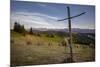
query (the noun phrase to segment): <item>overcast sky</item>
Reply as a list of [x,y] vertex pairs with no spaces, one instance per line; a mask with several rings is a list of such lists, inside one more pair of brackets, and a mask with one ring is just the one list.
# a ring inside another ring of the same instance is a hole
[[13,28],[14,23],[17,22],[25,26],[25,28],[31,28],[29,27],[38,28],[50,28],[59,29],[68,28],[68,20],[62,21],[57,21],[57,20],[65,18],[67,18],[67,6],[69,6],[70,7],[71,15],[72,16],[79,14],[83,12],[85,12],[87,13],[79,17],[75,18],[71,20],[72,22],[72,28],[90,29],[94,29],[95,27],[95,8],[94,6],[80,5],[74,5],[64,4],[46,3],[31,2],[19,1],[12,1],[11,4],[11,28]]

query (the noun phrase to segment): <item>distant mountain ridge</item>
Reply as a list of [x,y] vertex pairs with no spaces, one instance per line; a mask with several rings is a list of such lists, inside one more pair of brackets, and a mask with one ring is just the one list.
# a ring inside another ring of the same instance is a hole
[[[72,32],[77,33],[95,33],[95,29],[84,29],[76,28],[72,28]],[[53,29],[41,28],[32,28],[34,32],[35,31],[59,31],[64,32],[68,32],[68,29],[67,28],[61,29]]]

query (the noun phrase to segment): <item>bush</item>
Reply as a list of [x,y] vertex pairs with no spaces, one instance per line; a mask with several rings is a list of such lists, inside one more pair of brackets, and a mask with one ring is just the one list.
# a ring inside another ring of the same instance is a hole
[[29,34],[33,34],[33,32],[32,28],[30,28],[29,33]]
[[32,42],[31,41],[27,41],[27,45],[32,45]]
[[41,37],[40,33],[37,33],[36,35]]
[[65,40],[62,40],[61,42],[62,46],[66,46],[67,44]]
[[55,37],[54,34],[47,34],[46,37],[49,37],[54,38]]

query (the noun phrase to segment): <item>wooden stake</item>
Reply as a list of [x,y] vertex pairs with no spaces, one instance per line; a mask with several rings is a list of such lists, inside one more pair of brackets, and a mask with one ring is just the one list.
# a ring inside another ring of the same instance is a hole
[[67,7],[68,16],[69,20],[68,18],[69,29],[69,33],[70,39],[69,37],[69,42],[70,54],[70,61],[73,62],[73,57],[72,44],[72,35],[71,24],[70,13],[70,9],[71,8]]

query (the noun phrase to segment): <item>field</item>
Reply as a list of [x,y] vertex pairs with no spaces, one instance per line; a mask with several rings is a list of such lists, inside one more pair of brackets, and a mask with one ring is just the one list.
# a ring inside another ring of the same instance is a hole
[[[13,31],[12,33],[11,31],[11,64],[12,66],[29,65],[45,64],[52,64],[65,63],[69,63],[68,57],[69,59],[70,55],[69,51],[69,47],[68,43],[66,46],[63,46],[61,42],[64,38],[60,37],[55,35],[54,37],[48,37],[44,35],[46,34],[42,34],[42,36],[38,36],[29,34],[23,35],[19,33]],[[73,56],[74,62],[79,62],[94,61],[95,59],[95,49],[87,45],[81,44],[79,44],[73,43],[73,52],[74,58]]]

